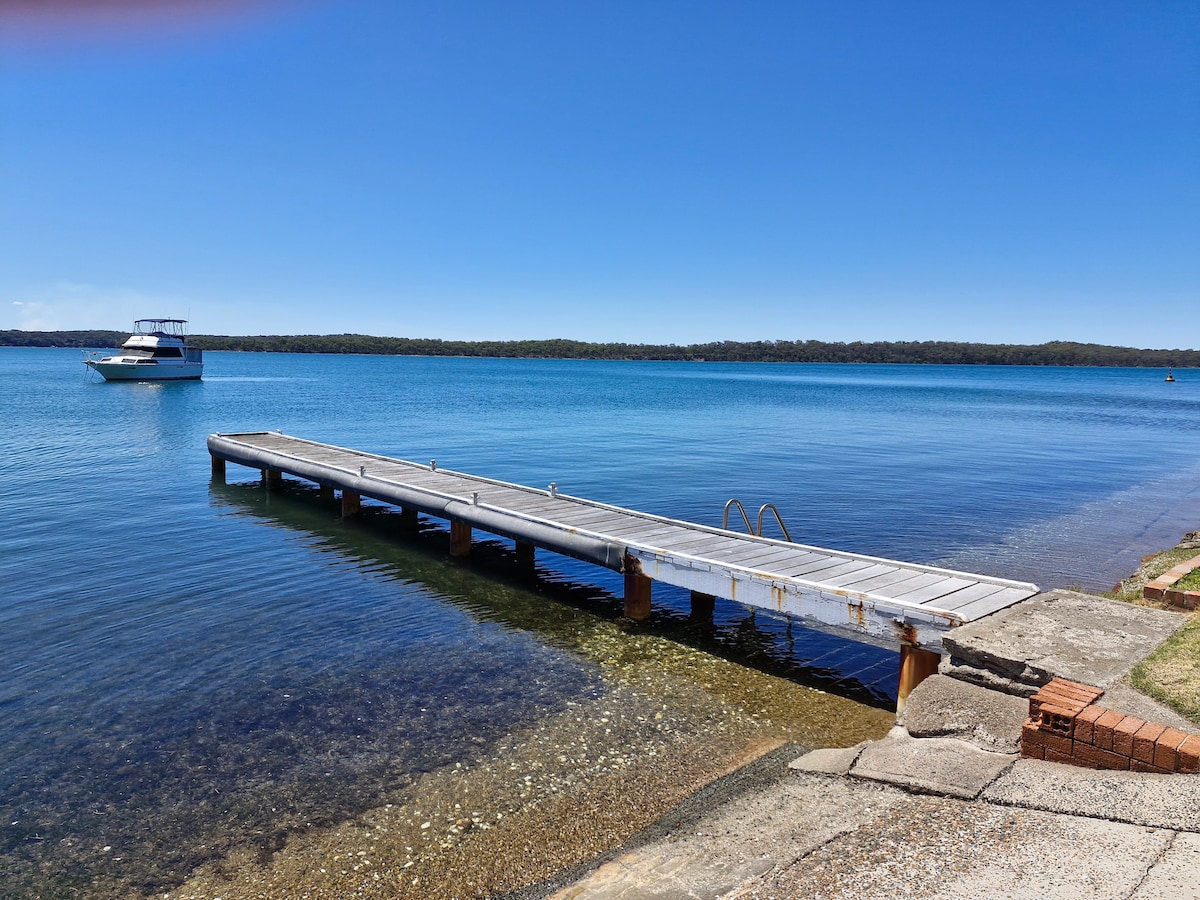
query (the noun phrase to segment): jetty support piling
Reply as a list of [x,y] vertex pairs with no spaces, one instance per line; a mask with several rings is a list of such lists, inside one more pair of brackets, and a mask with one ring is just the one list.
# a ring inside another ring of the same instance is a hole
[[226,459],[215,455],[210,455],[212,480],[222,484],[226,483]]
[[466,557],[470,555],[472,539],[472,528],[470,524],[457,520],[451,520],[450,555],[454,557]]
[[319,495],[320,499],[328,501],[334,499],[335,495],[335,490],[333,486],[322,482],[319,486]]
[[515,540],[515,551],[517,564],[521,571],[526,572],[532,572],[535,566],[536,554],[536,546],[528,541]]
[[416,509],[409,507],[401,507],[400,514],[400,530],[404,533],[411,535],[417,534],[419,530],[419,515]]
[[418,513],[451,522],[451,554],[469,554],[472,528],[515,541],[518,561],[532,560],[535,546],[624,574],[624,614],[638,621],[650,617],[652,581],[692,591],[692,618],[711,618],[715,596],[837,631],[854,640],[900,649],[899,710],[918,683],[937,670],[943,635],[954,627],[986,616],[1039,593],[1034,584],[805,545],[683,521],[560,493],[554,484],[549,491],[395,458],[271,432],[209,435],[208,442],[214,479],[222,478],[228,461],[260,471],[267,488],[279,488],[282,473],[341,490],[343,517],[358,514],[361,495],[400,508],[402,521],[417,530]]
[[632,557],[627,556],[625,560],[624,575],[624,616],[639,622],[649,618],[651,610],[652,590],[652,579],[642,574],[641,567],[637,560]]
[[708,624],[712,624],[715,605],[715,595],[692,590],[690,594],[690,617],[694,620]]
[[278,491],[282,489],[282,471],[271,468],[263,468],[262,473],[263,483],[268,491]]
[[939,653],[923,649],[908,643],[900,643],[900,662],[899,685],[897,704],[897,716],[902,714],[910,694],[924,679],[937,672],[941,657]]

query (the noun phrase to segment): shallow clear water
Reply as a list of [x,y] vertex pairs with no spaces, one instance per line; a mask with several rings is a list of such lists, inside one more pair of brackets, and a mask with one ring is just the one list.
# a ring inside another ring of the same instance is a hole
[[[97,873],[115,868],[112,846],[138,863],[128,883],[157,890],[253,832],[270,847],[291,830],[345,819],[428,771],[486,752],[508,732],[610,690],[597,656],[584,646],[620,612],[618,575],[541,553],[536,583],[519,580],[506,542],[486,543],[468,566],[447,561],[444,533],[431,523],[417,540],[402,540],[390,512],[370,507],[361,522],[347,522],[302,484],[267,496],[253,471],[230,465],[228,485],[211,485],[204,437],[211,432],[267,429],[537,486],[554,481],[568,493],[719,526],[725,500],[777,504],[794,538],[806,543],[1035,581],[1107,589],[1149,553],[1195,528],[1200,486],[1200,376],[1183,371],[1174,385],[1152,370],[727,364],[445,359],[209,353],[200,383],[145,385],[87,381],[75,350],[5,349],[0,351],[0,414],[5,424],[1,466],[0,641],[6,676],[0,684],[0,880],[19,896],[51,877],[64,890],[88,892]],[[652,635],[869,703],[887,705],[894,689],[895,655],[807,629],[721,602],[712,631],[688,620],[686,595],[656,587]]]

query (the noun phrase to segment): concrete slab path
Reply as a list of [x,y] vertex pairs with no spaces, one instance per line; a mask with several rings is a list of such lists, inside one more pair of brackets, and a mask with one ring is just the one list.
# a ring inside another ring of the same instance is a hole
[[1122,683],[1129,669],[1181,626],[1182,615],[1062,591],[1040,596],[955,631],[947,642],[956,656],[927,681],[911,694],[902,723],[886,739],[851,748],[816,750],[787,761],[787,747],[738,772],[714,794],[685,806],[594,870],[578,872],[522,896],[566,900],[769,900],[800,897],[827,900],[886,898],[1100,898],[1104,900],[1200,900],[1200,775],[1160,775],[1123,771],[1097,771],[1017,757],[1018,737],[1029,706],[1024,698],[1056,675],[1109,689],[1113,709],[1132,704],[1146,720],[1171,722],[1168,712]]
[[550,895],[556,900],[716,900],[720,898],[857,898],[927,897],[936,898],[1108,898],[1122,900],[1200,896],[1200,835],[1193,830],[1153,827],[981,800],[913,794],[895,786],[794,770],[778,782],[700,817],[680,819],[668,834],[648,846],[630,850],[574,884]]

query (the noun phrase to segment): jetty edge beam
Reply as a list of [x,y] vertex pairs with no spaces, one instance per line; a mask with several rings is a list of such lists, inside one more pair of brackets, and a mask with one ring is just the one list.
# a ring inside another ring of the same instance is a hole
[[214,479],[224,480],[226,461],[260,470],[267,488],[278,488],[283,473],[318,484],[324,494],[341,490],[343,515],[355,515],[363,497],[400,507],[406,518],[421,513],[450,521],[453,555],[468,555],[473,528],[513,540],[527,561],[534,546],[625,574],[626,614],[636,619],[649,616],[652,582],[658,581],[690,590],[703,607],[713,596],[782,613],[857,640],[901,649],[900,706],[921,678],[936,670],[944,632],[1038,594],[1038,586],[1028,583],[844,552],[729,531],[567,495],[552,482],[546,490],[444,469],[434,461],[424,464],[272,432],[214,433],[207,438]]

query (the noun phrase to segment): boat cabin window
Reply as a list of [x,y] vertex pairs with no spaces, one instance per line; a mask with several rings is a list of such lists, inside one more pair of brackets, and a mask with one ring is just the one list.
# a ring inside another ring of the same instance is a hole
[[152,351],[147,349],[127,349],[123,348],[119,355],[123,357],[143,358],[150,359],[153,355]]
[[153,356],[156,358],[181,358],[183,355],[180,348],[176,347],[166,347],[164,348],[156,348],[153,352]]

